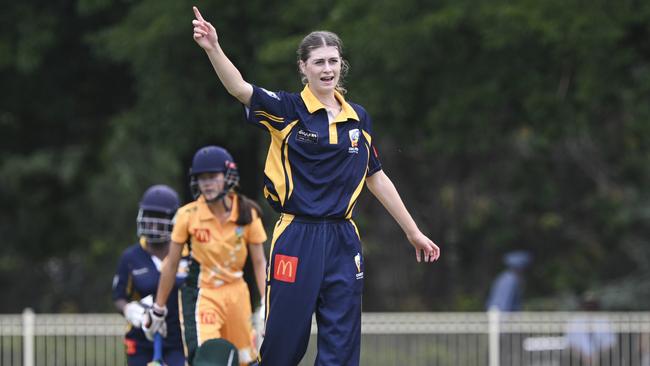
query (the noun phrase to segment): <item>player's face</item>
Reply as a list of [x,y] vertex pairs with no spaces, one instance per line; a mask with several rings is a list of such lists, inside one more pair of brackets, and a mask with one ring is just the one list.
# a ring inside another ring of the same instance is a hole
[[200,192],[204,195],[207,200],[215,199],[224,188],[224,174],[221,172],[218,173],[203,173],[198,175],[197,180],[199,187]]
[[308,59],[300,62],[300,69],[307,79],[311,89],[318,93],[324,93],[333,92],[339,80],[341,68],[341,58],[338,49],[333,46],[323,46],[312,50]]

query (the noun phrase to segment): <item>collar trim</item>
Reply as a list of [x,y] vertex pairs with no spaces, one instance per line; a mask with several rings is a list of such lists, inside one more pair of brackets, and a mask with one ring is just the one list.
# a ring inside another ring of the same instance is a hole
[[[342,106],[341,111],[335,118],[334,122],[342,122],[346,121],[350,119],[360,121],[358,115],[349,103],[346,102],[344,97],[338,91],[334,91],[334,95],[341,105]],[[300,95],[307,108],[308,112],[312,114],[321,109],[325,109],[325,107],[312,92],[309,87],[310,86],[306,84]]]

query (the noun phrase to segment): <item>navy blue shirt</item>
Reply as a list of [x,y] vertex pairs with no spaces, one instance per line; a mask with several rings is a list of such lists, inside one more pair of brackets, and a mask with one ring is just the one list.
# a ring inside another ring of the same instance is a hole
[[[123,299],[129,302],[139,300],[149,295],[155,296],[157,290],[160,274],[150,254],[144,250],[140,244],[134,244],[124,251],[119,261],[117,271],[113,280],[112,300]],[[178,310],[178,289],[184,281],[187,274],[187,259],[181,259],[174,287],[167,301],[168,314],[166,318],[168,336],[164,339],[164,347],[182,347],[182,341]],[[148,341],[140,328],[130,326],[125,337],[136,341],[138,348],[152,348],[152,342]]]
[[276,211],[295,215],[325,218],[351,218],[353,209],[367,177],[381,170],[381,165],[372,141],[372,124],[369,114],[360,106],[346,101],[337,91],[335,96],[341,105],[341,111],[330,124],[326,108],[312,93],[307,85],[301,93],[271,92],[253,85],[253,93],[247,115],[247,121],[269,132],[271,139],[264,171],[265,175],[264,194],[270,204]]

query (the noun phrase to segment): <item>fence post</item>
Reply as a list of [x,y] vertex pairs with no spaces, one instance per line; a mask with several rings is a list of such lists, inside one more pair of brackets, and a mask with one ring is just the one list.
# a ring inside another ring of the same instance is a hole
[[496,308],[492,308],[488,311],[489,331],[489,366],[499,366],[500,354],[499,355],[500,349],[500,329],[499,325],[500,319],[500,311]]
[[31,308],[25,308],[22,314],[22,318],[23,340],[23,366],[34,366],[34,342],[35,314]]

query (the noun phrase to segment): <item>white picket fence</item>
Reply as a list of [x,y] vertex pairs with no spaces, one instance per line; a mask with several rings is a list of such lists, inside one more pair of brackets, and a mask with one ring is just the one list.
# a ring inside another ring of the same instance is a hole
[[[361,365],[484,366],[567,366],[581,365],[604,366],[650,366],[650,313],[630,312],[604,313],[533,312],[518,313],[364,313],[362,320]],[[122,339],[126,326],[124,319],[118,314],[36,314],[27,310],[21,315],[0,315],[0,366],[98,365],[107,366],[126,364]],[[316,327],[314,323],[310,345],[301,365],[313,365],[316,353]],[[579,352],[579,346],[594,352],[590,357]],[[574,333],[568,336],[569,328]]]

